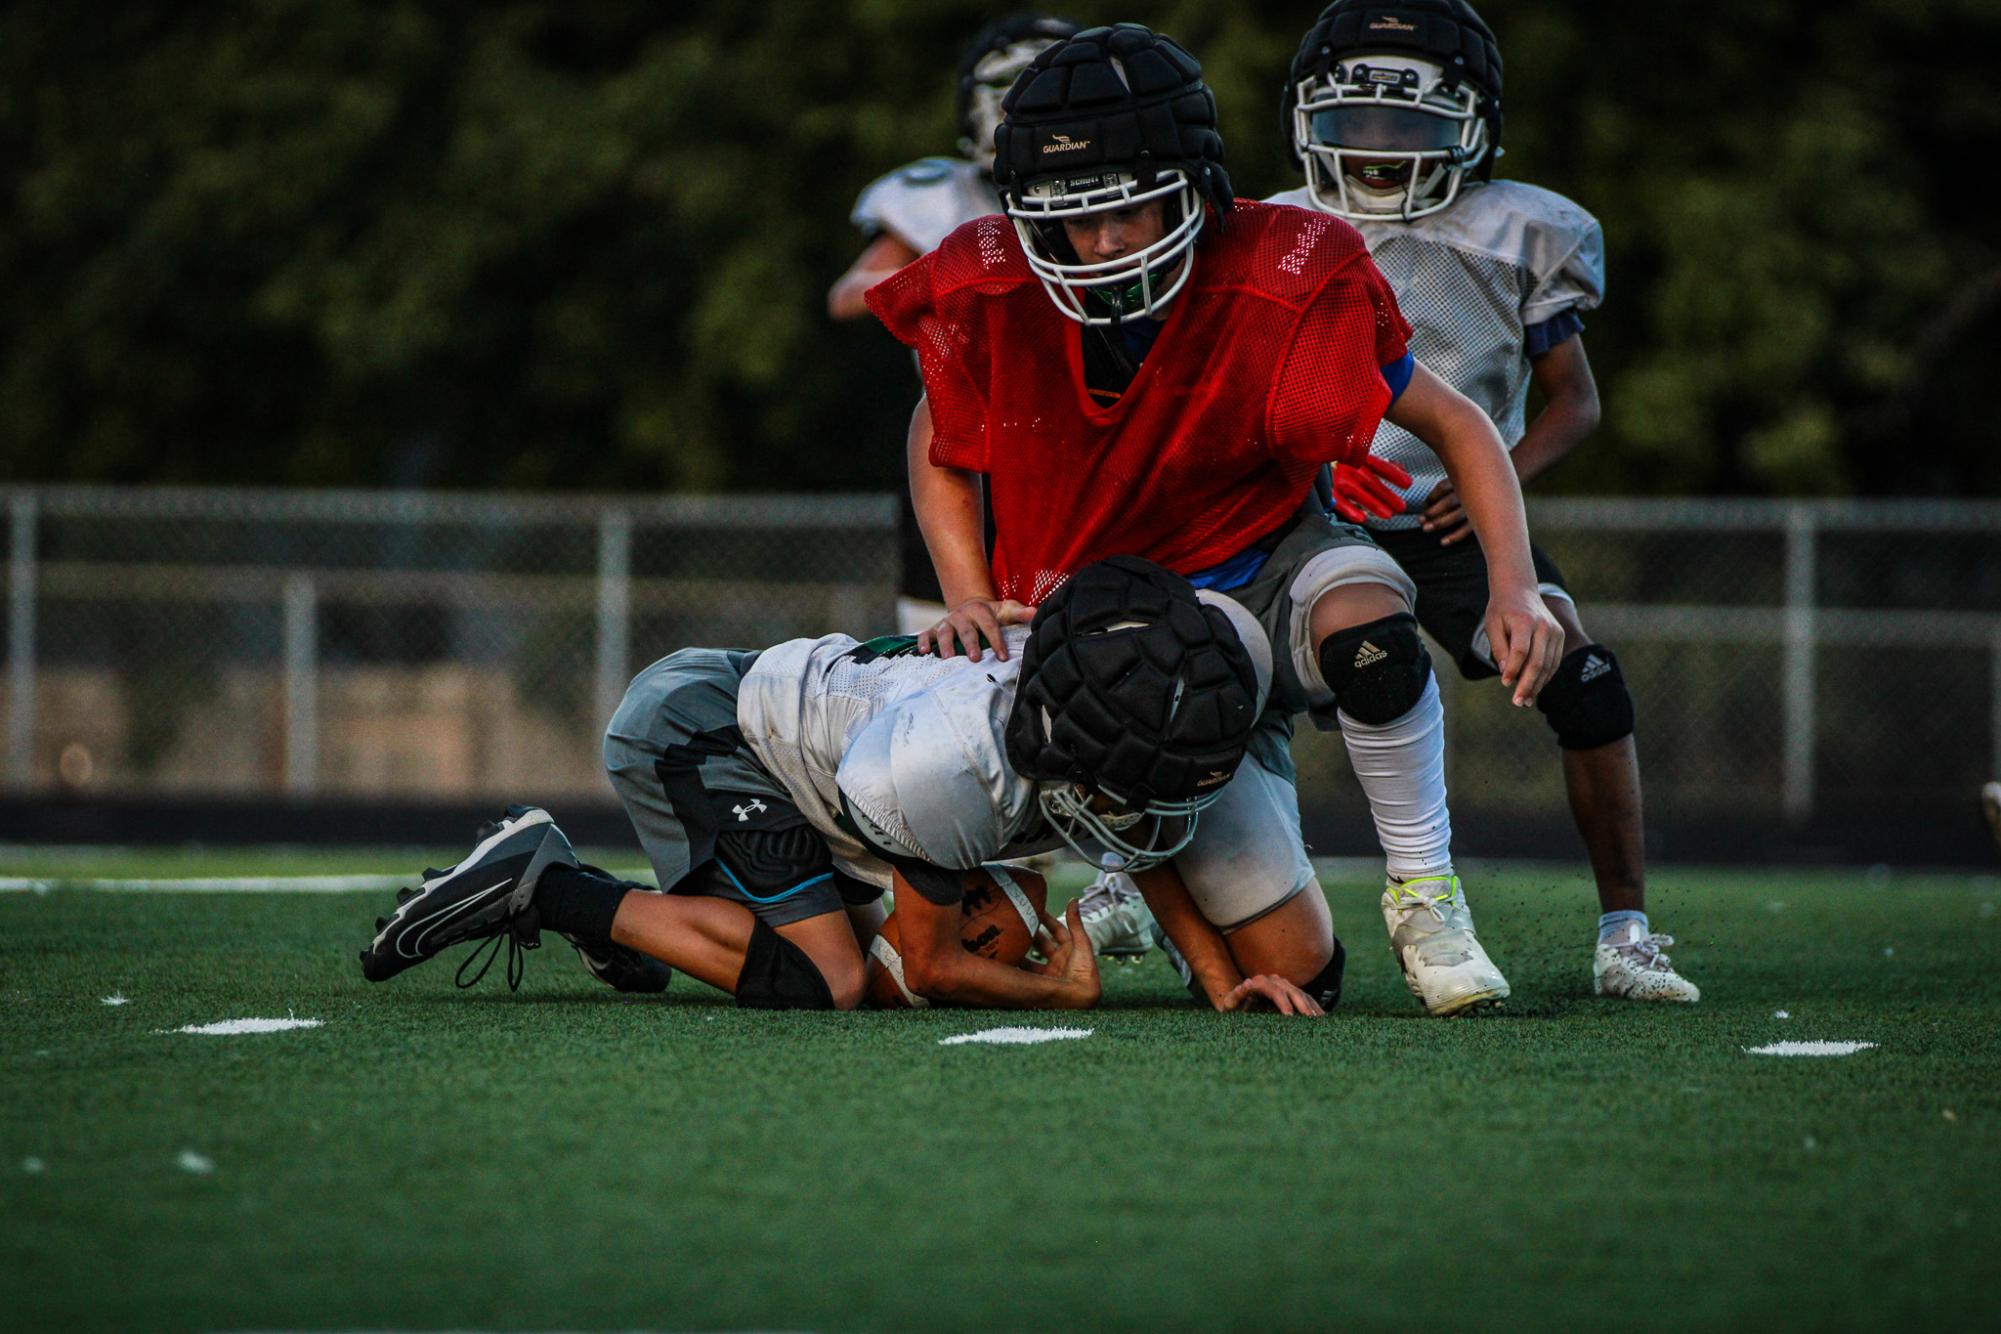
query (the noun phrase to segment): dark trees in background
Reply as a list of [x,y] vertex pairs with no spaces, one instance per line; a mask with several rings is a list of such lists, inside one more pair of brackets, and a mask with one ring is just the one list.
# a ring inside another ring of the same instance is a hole
[[[634,489],[874,489],[894,483],[913,382],[907,358],[874,326],[830,326],[821,295],[859,247],[845,214],[863,183],[914,156],[953,152],[950,81],[960,42],[998,8],[933,0],[848,0],[822,4],[334,4],[262,0],[227,6],[14,4],[0,22],[0,479]],[[1690,493],[2001,494],[2001,429],[1986,401],[2001,345],[2001,232],[1983,199],[2001,119],[1985,54],[2001,48],[2001,0],[1770,0],[1642,6],[1487,1],[1509,63],[1506,174],[1563,190],[1599,214],[1609,234],[1612,294],[1586,334],[1607,402],[1601,435],[1551,481],[1552,489]],[[1277,142],[1278,82],[1313,5],[1182,3],[1073,7],[1078,18],[1149,20],[1198,52],[1217,87],[1239,192],[1259,196],[1293,183]]]

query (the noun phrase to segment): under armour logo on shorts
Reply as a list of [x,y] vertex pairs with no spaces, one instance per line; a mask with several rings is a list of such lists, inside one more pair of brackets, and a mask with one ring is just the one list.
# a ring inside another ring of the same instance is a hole
[[767,807],[761,800],[753,798],[747,805],[741,805],[733,806],[732,809],[739,822],[747,822],[752,813],[765,811]]

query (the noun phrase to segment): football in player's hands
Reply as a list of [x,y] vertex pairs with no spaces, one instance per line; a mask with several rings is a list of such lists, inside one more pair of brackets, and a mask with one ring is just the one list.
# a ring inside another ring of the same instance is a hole
[[[966,893],[961,902],[961,940],[965,950],[1010,966],[1020,966],[1027,957],[1048,895],[1043,876],[1015,864],[992,864],[960,875]],[[867,1003],[877,1008],[927,1007],[930,1003],[905,987],[897,915],[893,910],[883,922],[867,953],[865,992]]]

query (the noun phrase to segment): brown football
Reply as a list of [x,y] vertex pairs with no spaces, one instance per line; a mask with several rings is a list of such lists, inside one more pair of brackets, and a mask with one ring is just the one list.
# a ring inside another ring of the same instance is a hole
[[[1015,864],[993,864],[960,874],[966,891],[962,903],[961,940],[966,950],[1014,967],[1026,960],[1040,916],[1046,904],[1047,883],[1041,875]],[[868,1002],[876,1008],[924,1008],[930,1003],[904,987],[897,914],[890,912],[868,950],[866,992]]]

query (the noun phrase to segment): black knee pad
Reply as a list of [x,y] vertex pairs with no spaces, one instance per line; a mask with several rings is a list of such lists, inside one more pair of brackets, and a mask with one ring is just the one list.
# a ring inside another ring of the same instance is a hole
[[1556,734],[1560,747],[1570,750],[1588,750],[1623,739],[1635,731],[1635,709],[1615,655],[1602,645],[1590,644],[1565,656],[1551,679],[1538,696],[1536,704]]
[[1346,957],[1345,948],[1337,938],[1334,942],[1334,956],[1323,970],[1301,988],[1319,1004],[1324,1011],[1331,1012],[1338,1006],[1341,996]]
[[754,925],[735,993],[739,1008],[790,1010],[832,1010],[836,1008],[829,986],[806,952],[759,919]]
[[1334,695],[1336,707],[1359,723],[1381,726],[1401,718],[1417,705],[1432,674],[1432,662],[1420,636],[1414,615],[1401,613],[1337,632],[1321,643],[1318,659],[1325,682]]

